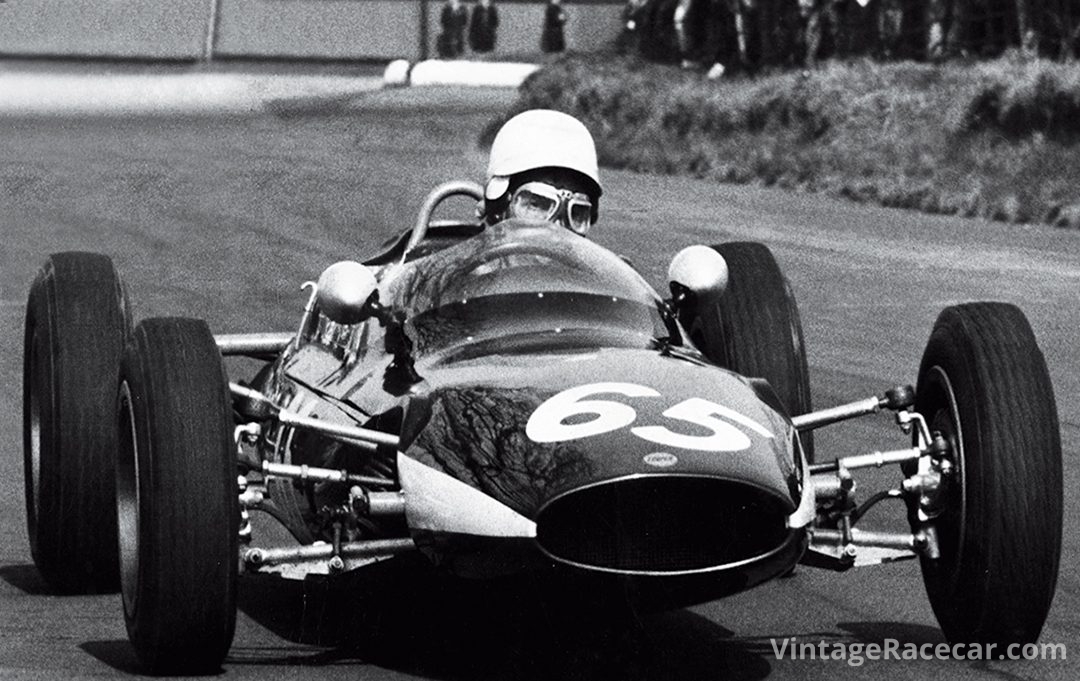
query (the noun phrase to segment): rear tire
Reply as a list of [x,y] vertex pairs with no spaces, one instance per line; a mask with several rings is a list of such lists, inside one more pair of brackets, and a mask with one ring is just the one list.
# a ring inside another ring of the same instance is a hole
[[[1054,596],[1061,549],[1063,491],[1060,435],[1054,394],[1045,362],[1025,315],[1015,306],[1001,303],[975,303],[945,308],[937,319],[920,365],[916,406],[933,431],[941,432],[951,446],[950,462],[954,468],[939,505],[942,514],[927,522],[937,530],[941,558],[922,558],[922,569],[929,600],[948,641],[1008,644],[1036,642]],[[911,509],[913,528],[922,527]]]
[[113,475],[117,435],[114,416],[116,387],[123,348],[130,331],[130,313],[123,285],[109,257],[92,253],[68,252],[51,255],[40,269],[30,291],[25,321],[23,396],[24,475],[28,534],[34,563],[49,587],[59,593],[78,594],[116,591],[118,584],[117,538]]
[[[809,375],[802,329],[797,305],[789,284],[768,247],[757,242],[732,242],[713,246],[727,261],[729,276],[727,288],[714,304],[702,307],[688,325],[691,338],[709,359],[721,366],[747,377],[765,378],[772,387],[790,417],[812,412]],[[812,433],[804,433],[800,437],[808,462],[814,461]]]
[[238,568],[239,507],[231,405],[223,359],[204,321],[164,318],[146,320],[137,326],[123,361],[117,411],[120,432],[117,474],[117,501],[120,526],[121,579],[125,620],[130,639],[142,663],[154,674],[214,673],[219,670],[231,644],[235,628]]

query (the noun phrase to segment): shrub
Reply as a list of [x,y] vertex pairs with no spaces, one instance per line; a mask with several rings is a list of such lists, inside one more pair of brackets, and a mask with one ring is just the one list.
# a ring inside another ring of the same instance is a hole
[[1001,61],[977,67],[961,113],[954,125],[957,131],[966,133],[997,132],[1014,139],[1022,139],[1037,133],[1064,140],[1071,140],[1080,135],[1080,73],[1075,66],[1038,60],[1028,63]]
[[779,73],[757,79],[741,77],[712,81],[678,68],[617,57],[584,60],[569,55],[542,68],[524,82],[514,107],[485,130],[482,142],[489,143],[499,125],[512,114],[534,107],[553,108],[578,116],[593,132],[602,164],[647,172],[694,175],[726,182],[750,182],[816,191],[899,207],[1020,222],[1039,220],[1057,224],[1075,225],[1080,186],[1080,67],[1035,60],[1004,59],[978,64],[830,63],[814,71]]

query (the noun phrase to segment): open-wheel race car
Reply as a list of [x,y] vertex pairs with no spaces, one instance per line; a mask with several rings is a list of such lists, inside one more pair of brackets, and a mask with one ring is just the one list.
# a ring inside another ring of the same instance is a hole
[[[972,303],[947,307],[935,322],[914,387],[900,385],[876,396],[814,412],[799,314],[790,287],[767,246],[747,242],[688,247],[670,261],[670,294],[659,295],[625,259],[566,229],[513,219],[491,226],[431,218],[444,199],[459,194],[480,198],[479,187],[452,182],[433,190],[413,227],[375,257],[332,264],[312,283],[295,332],[215,335],[197,318],[150,318],[133,325],[124,286],[106,255],[55,253],[43,266],[30,290],[25,333],[24,431],[27,514],[33,557],[48,585],[61,592],[121,591],[127,631],[140,660],[153,673],[218,670],[232,644],[240,576],[258,572],[292,579],[359,571],[403,554],[421,555],[456,579],[490,579],[523,574],[566,598],[612,594],[640,609],[678,608],[739,592],[807,565],[837,570],[906,558],[920,559],[928,596],[945,635],[951,642],[1030,642],[1038,638],[1055,590],[1062,527],[1062,471],[1056,405],[1045,362],[1024,314],[1008,303]],[[827,459],[813,449],[812,430],[883,409],[893,411],[901,434],[896,448]],[[900,533],[858,528],[870,507],[891,498],[904,502],[907,523]],[[862,468],[895,465],[898,484],[856,502],[855,476]],[[295,540],[270,545],[252,529],[255,510],[275,518]],[[244,380],[227,376],[225,357],[239,355],[263,360]]]

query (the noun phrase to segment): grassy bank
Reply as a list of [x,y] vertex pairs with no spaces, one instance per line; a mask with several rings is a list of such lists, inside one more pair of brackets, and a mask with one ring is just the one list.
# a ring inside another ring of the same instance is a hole
[[[613,57],[607,60],[568,57],[542,68],[522,85],[513,112],[535,107],[555,108],[579,116],[595,134],[602,165],[658,173],[685,174],[727,182],[754,183],[832,194],[891,206],[1022,223],[1037,222],[1080,228],[1080,66],[1010,58],[985,63],[933,65],[908,63],[829,64],[811,72],[710,81],[695,73]],[[498,121],[485,134],[489,143]]]

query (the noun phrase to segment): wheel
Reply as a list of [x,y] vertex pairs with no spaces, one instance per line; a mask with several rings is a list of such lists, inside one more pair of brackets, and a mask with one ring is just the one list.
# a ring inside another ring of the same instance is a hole
[[923,576],[930,603],[947,638],[952,642],[1029,643],[1037,640],[1054,595],[1061,548],[1063,489],[1060,435],[1055,400],[1045,362],[1025,315],[1013,305],[998,303],[974,303],[945,308],[936,321],[920,365],[915,409],[925,418],[932,432],[940,433],[949,445],[948,471],[926,517],[917,518],[918,502],[912,502],[911,518],[914,529],[933,527],[938,537],[940,558],[922,557]]
[[[713,246],[726,260],[729,270],[728,287],[716,302],[698,310],[692,319],[685,320],[692,340],[707,357],[719,365],[745,376],[766,379],[791,417],[812,411],[809,375],[801,324],[796,302],[787,281],[768,247],[756,242],[733,242]],[[814,461],[812,433],[804,433],[800,438],[808,461]]]
[[121,354],[130,328],[130,312],[122,283],[109,257],[88,253],[68,252],[51,255],[39,271],[29,293],[25,324],[23,390],[24,475],[28,534],[34,563],[50,588],[61,593],[93,593],[115,591],[118,585],[117,538],[113,475],[116,444],[114,409]]
[[141,662],[154,674],[212,673],[218,671],[231,643],[235,627],[239,550],[238,468],[234,449],[231,404],[222,357],[206,324],[198,320],[162,318],[145,320],[136,327],[122,362],[117,410],[119,437],[117,477],[121,587],[127,632]]

